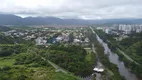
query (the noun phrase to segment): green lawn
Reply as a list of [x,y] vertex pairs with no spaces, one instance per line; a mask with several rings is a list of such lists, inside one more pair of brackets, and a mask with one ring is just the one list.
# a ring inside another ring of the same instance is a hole
[[87,55],[85,56],[85,60],[90,62],[91,61],[95,58],[95,54],[91,52],[93,51],[90,49],[84,49],[87,51]]
[[91,53],[88,53],[85,58],[86,61],[91,61]]
[[0,66],[12,66],[14,64],[15,60],[10,58],[0,58]]
[[65,74],[61,72],[56,72],[55,75],[55,80],[80,80],[78,78],[69,74]]
[[86,61],[91,61],[91,49],[85,49],[87,53],[86,57],[85,58]]

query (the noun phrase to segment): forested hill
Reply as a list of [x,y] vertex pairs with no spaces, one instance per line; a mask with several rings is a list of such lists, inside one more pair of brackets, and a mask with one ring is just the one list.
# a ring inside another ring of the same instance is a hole
[[0,40],[0,44],[14,44],[14,39],[11,37],[10,36],[6,36],[2,33],[1,32],[6,31],[12,30],[8,27],[0,25]]
[[10,28],[5,26],[0,25],[0,31],[6,31],[10,30]]
[[9,36],[5,36],[4,34],[0,33],[0,44],[16,44],[14,43],[19,44],[27,44],[31,43],[31,42],[23,39],[19,37],[20,38],[13,38]]
[[0,44],[14,44],[14,42],[13,38],[12,38],[8,36],[6,36],[0,33]]

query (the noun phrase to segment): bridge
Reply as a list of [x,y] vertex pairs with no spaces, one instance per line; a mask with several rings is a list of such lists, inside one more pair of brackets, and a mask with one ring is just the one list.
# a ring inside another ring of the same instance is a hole
[[104,71],[104,69],[103,65],[99,62],[97,62],[97,64],[93,70],[96,72],[99,72],[100,73]]

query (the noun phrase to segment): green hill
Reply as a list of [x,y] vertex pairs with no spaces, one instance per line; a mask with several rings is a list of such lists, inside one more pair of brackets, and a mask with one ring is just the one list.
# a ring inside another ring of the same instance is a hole
[[0,25],[0,31],[7,31],[11,30],[9,27],[3,26]]
[[135,43],[128,48],[127,47],[126,53],[128,54],[139,63],[142,64],[142,41],[139,41]]
[[14,44],[14,42],[13,38],[12,38],[8,36],[6,36],[0,33],[0,44]]

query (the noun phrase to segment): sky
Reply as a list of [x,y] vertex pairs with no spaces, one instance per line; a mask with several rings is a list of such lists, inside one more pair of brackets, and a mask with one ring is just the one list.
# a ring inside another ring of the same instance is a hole
[[41,17],[50,16],[62,18],[77,19],[106,19],[123,18],[142,18],[142,0],[0,0],[0,13],[5,14],[14,14],[23,17],[28,17],[30,16],[35,17],[39,16]]

